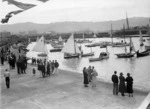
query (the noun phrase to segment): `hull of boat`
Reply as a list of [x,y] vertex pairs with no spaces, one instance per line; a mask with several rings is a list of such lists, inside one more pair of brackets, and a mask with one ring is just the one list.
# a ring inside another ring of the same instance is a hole
[[73,58],[79,58],[79,54],[66,54],[68,55],[64,55],[65,60],[66,59]]
[[59,48],[61,49],[57,48],[59,49],[51,49],[50,52],[59,52],[63,49]]
[[145,44],[145,49],[149,51],[150,51],[150,46],[146,46]]
[[112,47],[122,47],[129,46],[129,44],[112,44]]
[[91,62],[100,61],[104,59],[108,59],[109,57],[110,56],[106,56],[104,57],[94,58],[90,58],[89,61]]
[[94,56],[94,52],[90,52],[92,53],[86,53],[81,55],[81,57],[83,57]]
[[37,55],[40,57],[47,57],[47,54],[43,53]]
[[92,62],[96,61],[100,61],[104,59],[108,59],[109,57],[109,52],[103,52],[99,54],[101,55],[97,58],[90,58],[89,61]]
[[129,58],[134,57],[134,54],[132,53],[121,53],[119,54],[114,54],[119,58]]
[[88,40],[78,40],[77,43],[92,43],[92,41]]
[[150,54],[149,51],[145,51],[143,52],[139,52],[141,53],[137,52],[137,57],[141,57],[148,56]]

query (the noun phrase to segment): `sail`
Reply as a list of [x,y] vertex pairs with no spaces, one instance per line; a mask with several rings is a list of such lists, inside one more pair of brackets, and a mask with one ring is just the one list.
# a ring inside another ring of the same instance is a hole
[[127,11],[126,14],[126,18],[127,28],[129,31],[129,22],[127,14]]
[[95,33],[93,36],[95,39],[97,37]]
[[76,54],[76,53],[81,54],[81,52],[76,44],[74,40],[74,38],[73,34],[72,34],[63,48],[61,52],[65,53]]
[[39,38],[40,37],[37,37],[36,42],[38,42]]
[[64,41],[63,40],[61,36],[60,36],[58,40],[60,42]]
[[44,42],[44,37],[42,36],[36,43],[36,44],[32,50],[32,51],[45,53],[48,54],[48,51],[46,46]]
[[139,31],[140,35],[140,43],[142,46],[143,42],[143,39],[141,30]]
[[136,51],[131,38],[130,39],[130,54],[132,51],[136,52]]
[[28,43],[30,43],[31,42],[29,37],[28,39]]
[[83,33],[83,40],[85,40],[85,37]]

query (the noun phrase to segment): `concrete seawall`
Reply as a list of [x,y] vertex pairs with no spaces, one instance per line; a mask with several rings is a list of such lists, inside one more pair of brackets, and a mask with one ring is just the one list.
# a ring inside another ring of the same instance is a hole
[[[37,68],[35,67],[37,66],[28,65],[27,74],[18,75],[16,69],[12,70],[10,70],[11,74],[11,82],[10,89],[6,89],[4,78],[3,76],[1,79],[1,105],[2,109],[113,109],[137,109],[147,95],[148,94],[147,92],[143,92],[136,90],[134,92],[134,97],[128,97],[127,93],[125,97],[123,97],[119,94],[118,96],[114,96],[112,93],[112,88],[113,88],[111,83],[107,83],[100,80],[97,81],[97,87],[92,89],[91,84],[88,88],[83,87],[83,79],[82,74],[77,73],[63,70],[59,70],[59,74],[57,75],[51,75],[51,77],[42,78],[40,77],[40,73],[38,70],[35,76],[33,76],[32,71],[33,67]],[[1,66],[1,74],[2,76],[5,69],[10,67],[6,64],[3,66]]]

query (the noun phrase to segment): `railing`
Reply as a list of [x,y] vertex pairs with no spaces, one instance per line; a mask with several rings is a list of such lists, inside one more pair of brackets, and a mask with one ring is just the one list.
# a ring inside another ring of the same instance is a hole
[[150,92],[148,95],[141,104],[138,108],[139,109],[150,109]]

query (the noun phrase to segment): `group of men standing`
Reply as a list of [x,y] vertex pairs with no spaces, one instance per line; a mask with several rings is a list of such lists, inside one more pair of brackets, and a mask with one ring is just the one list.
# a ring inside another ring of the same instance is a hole
[[18,75],[19,74],[26,74],[27,64],[27,58],[24,56],[22,56],[20,57],[19,58],[16,62]]
[[46,61],[45,59],[43,63],[41,60],[38,64],[38,70],[41,72],[42,76],[42,77],[46,77],[46,76],[50,77],[51,74],[57,74],[58,72],[59,62],[58,64],[57,60],[53,61],[55,60],[51,61],[51,60],[46,62]]
[[96,87],[96,78],[98,75],[97,71],[94,69],[94,65],[93,67],[89,66],[88,68],[84,67],[83,69],[83,73],[84,81],[83,80],[84,87],[88,87],[88,84],[91,83],[92,85],[92,87]]
[[[114,74],[112,75],[113,89],[113,93],[114,95],[118,95],[118,92],[120,92],[122,96],[126,96],[123,94],[127,92],[129,94],[129,98],[131,95],[133,98],[133,79],[130,75],[130,73],[127,73],[127,75],[126,79],[123,75],[123,73],[120,73],[120,75],[118,79],[117,72],[118,71],[114,71]],[[119,91],[118,89],[119,86]],[[126,85],[125,83],[126,81]]]

